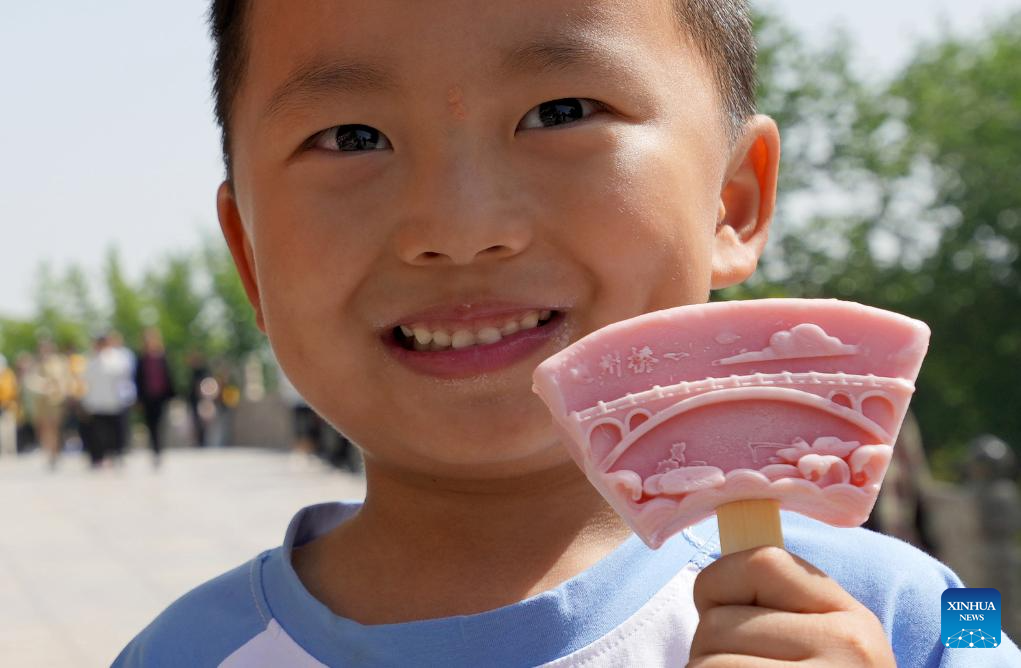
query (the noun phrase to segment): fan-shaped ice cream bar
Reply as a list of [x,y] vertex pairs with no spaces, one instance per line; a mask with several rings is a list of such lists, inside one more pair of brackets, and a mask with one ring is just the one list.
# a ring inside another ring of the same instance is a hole
[[874,504],[928,344],[929,328],[923,323],[888,311],[836,300],[769,299],[685,306],[651,313],[602,328],[543,362],[534,373],[534,389],[548,405],[575,460],[600,492],[646,543],[655,548],[671,535],[713,514],[719,506],[752,499],[774,499],[782,506],[837,526],[857,526],[867,518]]

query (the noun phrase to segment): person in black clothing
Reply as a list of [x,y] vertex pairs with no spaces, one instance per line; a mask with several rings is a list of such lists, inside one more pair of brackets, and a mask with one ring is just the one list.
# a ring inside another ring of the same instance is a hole
[[138,401],[143,409],[145,422],[149,435],[154,457],[154,465],[159,466],[161,454],[161,445],[159,428],[166,403],[174,396],[173,384],[160,332],[154,328],[147,328],[143,333],[143,347],[135,368],[135,379]]
[[190,375],[188,387],[188,400],[196,447],[202,447],[206,446],[206,419],[201,415],[200,407],[203,397],[201,387],[204,380],[210,378],[211,374],[206,364],[204,356],[199,350],[192,350],[188,358],[188,366]]

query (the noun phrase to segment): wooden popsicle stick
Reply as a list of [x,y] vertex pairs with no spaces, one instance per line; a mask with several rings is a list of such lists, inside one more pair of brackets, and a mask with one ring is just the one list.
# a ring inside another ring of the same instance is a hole
[[779,501],[771,499],[754,499],[733,502],[722,505],[716,509],[722,554],[725,555],[762,546],[775,546],[785,550],[780,519]]

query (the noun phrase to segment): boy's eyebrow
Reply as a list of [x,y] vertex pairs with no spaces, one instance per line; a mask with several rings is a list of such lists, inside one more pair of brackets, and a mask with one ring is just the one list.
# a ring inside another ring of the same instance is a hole
[[267,118],[281,113],[288,107],[298,104],[302,101],[340,92],[356,93],[379,92],[396,89],[397,85],[396,78],[389,72],[364,63],[344,61],[315,61],[299,66],[274,92],[265,106],[263,114]]
[[502,61],[500,69],[503,74],[523,74],[536,71],[541,72],[553,69],[568,69],[576,66],[595,62],[605,64],[613,61],[613,50],[605,46],[599,41],[571,35],[558,34],[546,37],[542,37],[514,47],[507,51]]

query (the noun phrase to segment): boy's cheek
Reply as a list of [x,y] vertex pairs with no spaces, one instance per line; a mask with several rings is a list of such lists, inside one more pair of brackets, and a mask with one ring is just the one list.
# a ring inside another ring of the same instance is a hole
[[270,313],[281,303],[310,309],[323,308],[335,309],[365,270],[375,253],[370,225],[363,225],[357,230],[352,230],[350,222],[338,215],[295,206],[282,211],[266,210],[258,221],[254,246],[261,289],[269,303],[263,305]]
[[389,402],[384,398],[364,400],[378,395],[374,393],[352,401],[335,402],[325,392],[316,408],[374,457],[395,467],[430,475],[482,477],[536,471],[568,462],[569,456],[544,409],[506,411],[490,414],[485,411],[455,409],[437,410],[436,406],[417,405],[406,402]]
[[706,231],[708,225],[698,218],[698,214],[679,203],[662,209],[645,206],[632,208],[618,218],[592,230],[584,250],[588,264],[599,275],[600,289],[596,304],[601,326],[643,313],[688,303],[704,301],[708,293],[711,270],[711,237]]

